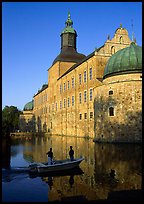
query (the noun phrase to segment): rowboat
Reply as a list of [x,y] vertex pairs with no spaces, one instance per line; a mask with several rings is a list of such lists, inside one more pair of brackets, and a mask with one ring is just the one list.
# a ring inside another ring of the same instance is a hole
[[43,178],[54,177],[58,177],[71,176],[80,175],[84,174],[84,172],[79,166],[72,169],[66,170],[57,171],[53,172],[47,172],[43,173],[33,172],[34,173],[30,172],[29,173],[29,177],[32,178],[40,177]]
[[9,169],[4,169],[3,167],[2,172],[2,182],[10,182],[10,181],[15,179],[16,177],[17,179],[19,174],[21,176],[18,178],[22,178],[25,177],[28,173],[29,177],[30,178],[34,178],[38,177],[45,178],[54,177],[71,176],[80,175],[84,174],[84,173],[80,167],[78,165],[77,167],[67,170],[58,171],[52,172],[39,173],[35,171],[31,172],[29,171],[29,167],[13,167]]
[[57,160],[53,161],[53,164],[49,165],[47,164],[49,163],[33,163],[29,165],[29,172],[32,173],[52,173],[57,172],[55,173],[62,171],[74,169],[74,168],[79,167],[80,163],[85,159],[82,157],[78,158],[76,158],[72,161],[69,159],[61,160]]

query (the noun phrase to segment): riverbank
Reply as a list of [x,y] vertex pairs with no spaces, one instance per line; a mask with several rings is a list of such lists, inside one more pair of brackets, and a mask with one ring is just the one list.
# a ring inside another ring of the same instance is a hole
[[131,202],[142,203],[143,199],[142,189],[137,189],[139,190],[127,190],[117,191],[113,191],[108,194],[108,198],[103,200],[104,199],[96,200],[91,200],[91,201],[86,199],[86,197],[82,196],[66,197],[61,199],[63,200],[59,201],[60,200],[53,201],[48,202],[50,203],[56,203],[67,202],[71,203],[75,202],[88,203],[111,203],[111,201],[114,202],[112,201],[119,202],[126,201]]

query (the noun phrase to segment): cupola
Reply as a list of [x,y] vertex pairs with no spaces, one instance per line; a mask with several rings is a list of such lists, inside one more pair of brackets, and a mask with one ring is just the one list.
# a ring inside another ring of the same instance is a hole
[[65,27],[61,33],[61,51],[59,55],[57,56],[53,62],[54,65],[57,61],[69,62],[73,62],[77,63],[86,57],[86,56],[82,54],[77,52],[76,44],[76,40],[77,34],[73,27],[73,21],[72,21],[70,16],[70,12],[68,12],[68,18],[65,23]]

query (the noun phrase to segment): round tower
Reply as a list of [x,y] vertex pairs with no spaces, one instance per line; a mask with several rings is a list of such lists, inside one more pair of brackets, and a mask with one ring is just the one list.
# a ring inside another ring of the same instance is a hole
[[94,123],[95,141],[116,142],[134,143],[138,143],[142,142],[142,48],[133,42],[127,47],[118,51],[110,57],[105,68],[103,77],[103,81],[101,86],[95,88],[94,93],[95,97],[94,102]]

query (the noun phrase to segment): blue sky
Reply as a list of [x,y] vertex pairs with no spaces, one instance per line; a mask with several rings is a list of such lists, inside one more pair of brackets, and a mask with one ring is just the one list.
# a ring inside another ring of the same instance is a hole
[[41,88],[43,84],[48,82],[48,73],[47,71],[52,64],[53,61],[60,52],[61,41],[60,36],[61,31],[64,29],[69,10],[73,21],[73,27],[77,32],[78,35],[77,40],[77,51],[86,55],[90,54],[97,46],[97,48],[103,45],[107,39],[107,36],[110,35],[110,39],[113,38],[115,32],[122,22],[122,26],[128,30],[129,36],[132,40],[132,27],[138,45],[142,46],[142,2],[66,2],[3,2],[2,5],[2,108],[12,105],[18,107],[18,109],[23,110],[24,105],[33,99],[34,94]]

